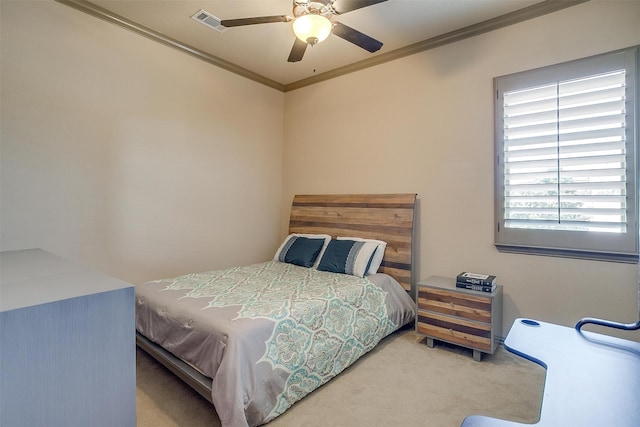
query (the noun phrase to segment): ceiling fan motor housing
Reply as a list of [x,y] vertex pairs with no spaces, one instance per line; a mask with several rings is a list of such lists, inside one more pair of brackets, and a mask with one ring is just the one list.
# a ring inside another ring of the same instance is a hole
[[[264,16],[248,18],[226,19],[221,21],[221,25],[227,28],[248,25],[283,22],[287,23],[293,21],[293,26],[296,37],[287,62],[296,62],[301,61],[307,46],[321,42],[331,34],[335,35],[371,53],[376,52],[382,47],[383,43],[342,23],[332,20],[333,17],[348,12],[388,1],[389,0],[293,0],[293,16],[285,15]],[[337,2],[337,8],[333,5]]]
[[330,2],[326,5],[320,2],[307,1],[293,0],[293,14],[295,18],[305,15],[312,14],[323,16],[329,20],[335,13],[332,7],[332,2]]

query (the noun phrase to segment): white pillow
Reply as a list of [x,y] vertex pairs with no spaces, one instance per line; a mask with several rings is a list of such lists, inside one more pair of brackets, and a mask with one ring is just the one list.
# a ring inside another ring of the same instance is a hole
[[324,239],[324,243],[312,268],[317,268],[317,267],[328,244],[332,238],[330,235],[322,234],[311,234],[295,233],[291,233],[285,238],[280,246],[276,252],[273,260],[278,261],[281,253],[286,244],[291,236],[304,237],[312,239]]
[[377,244],[373,242],[369,242],[360,240],[356,241],[351,239],[337,239],[330,242],[317,268],[318,270],[364,277],[367,273],[370,263],[377,248]]
[[355,237],[337,237],[338,240],[349,240],[369,242],[376,243],[377,247],[372,259],[370,266],[366,273],[367,274],[376,274],[380,266],[383,259],[385,250],[388,242],[372,239],[367,239]]

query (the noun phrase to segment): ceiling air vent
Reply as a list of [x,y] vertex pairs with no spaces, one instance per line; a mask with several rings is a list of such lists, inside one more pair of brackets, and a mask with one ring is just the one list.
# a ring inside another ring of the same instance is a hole
[[191,17],[191,18],[221,33],[227,30],[228,28],[221,25],[221,20],[208,12],[204,11],[205,10],[201,10]]

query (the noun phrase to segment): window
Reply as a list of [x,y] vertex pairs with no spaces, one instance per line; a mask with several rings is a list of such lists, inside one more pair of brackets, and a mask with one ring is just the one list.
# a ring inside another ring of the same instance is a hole
[[638,46],[606,54],[507,76],[495,78],[496,212],[495,244],[502,251],[631,262],[638,260],[637,134],[638,110]]

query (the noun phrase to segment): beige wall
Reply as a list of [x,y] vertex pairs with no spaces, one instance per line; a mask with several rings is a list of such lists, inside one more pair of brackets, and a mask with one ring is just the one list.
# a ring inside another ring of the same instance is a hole
[[640,44],[640,1],[593,1],[547,16],[285,94],[227,72],[52,1],[1,1],[1,87],[0,250],[40,247],[85,263],[130,282],[268,259],[284,234],[292,196],[297,193],[417,192],[419,198],[417,276],[452,275],[464,270],[496,273],[505,288],[505,330],[518,315],[570,325],[585,315],[630,322],[637,319],[637,266],[498,253],[493,246],[493,155],[492,78],[505,74]]
[[498,76],[640,44],[640,1],[592,1],[566,10],[291,92],[286,94],[283,211],[280,225],[285,228],[289,202],[295,193],[416,192],[419,199],[417,266],[418,278],[433,275],[451,276],[463,271],[495,273],[504,287],[504,335],[516,316],[529,317],[571,326],[583,316],[594,316],[629,322],[638,318],[636,265],[497,253],[493,245],[494,197],[493,176],[493,115],[492,78]]
[[280,213],[282,170],[284,94],[230,73],[125,30],[50,0],[46,1],[1,1],[1,123],[1,250],[39,247],[84,263],[131,282],[264,260],[272,255],[280,237],[276,226]]

